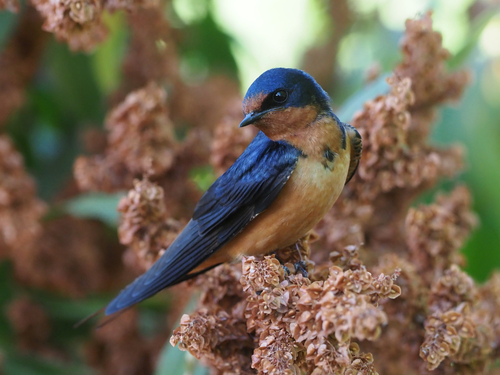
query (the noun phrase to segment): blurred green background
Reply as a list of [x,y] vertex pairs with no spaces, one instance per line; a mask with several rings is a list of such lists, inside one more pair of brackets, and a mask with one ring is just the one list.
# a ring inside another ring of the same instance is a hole
[[[462,180],[471,188],[474,199],[474,209],[480,217],[480,226],[473,234],[464,249],[468,262],[467,271],[479,281],[485,280],[493,269],[500,267],[500,12],[493,2],[476,2],[469,0],[354,0],[349,3],[354,19],[340,41],[335,64],[331,68],[337,78],[333,87],[328,87],[336,108],[348,122],[354,110],[360,108],[363,100],[356,100],[347,108],[342,105],[353,95],[363,93],[365,99],[387,91],[387,85],[379,83],[365,88],[366,71],[376,63],[383,74],[391,71],[400,58],[398,43],[404,29],[404,19],[417,17],[432,8],[435,29],[442,33],[444,46],[454,55],[450,62],[451,68],[466,67],[473,72],[473,80],[459,103],[441,110],[432,138],[439,144],[463,143],[467,150],[467,170],[457,180],[443,184],[444,189]],[[119,85],[121,78],[121,66],[129,38],[125,14],[119,12],[104,15],[110,33],[108,39],[91,54],[71,53],[66,46],[51,39],[44,52],[43,60],[35,79],[28,87],[26,104],[9,119],[6,129],[25,158],[27,169],[37,180],[40,196],[50,203],[70,175],[75,157],[82,152],[79,137],[83,128],[103,124],[106,110],[106,99]],[[323,1],[255,0],[245,2],[232,0],[174,0],[163,9],[174,26],[190,36],[179,43],[181,75],[186,81],[201,80],[214,73],[236,74],[240,81],[242,94],[259,74],[273,66],[302,67],[305,51],[327,42],[329,33],[335,33],[336,27]],[[3,263],[0,272],[0,302],[4,304],[21,291],[35,296],[48,310],[57,325],[61,325],[59,343],[77,348],[88,337],[90,328],[72,332],[70,323],[102,306],[109,296],[98,296],[85,302],[74,302],[37,291],[26,291],[12,281],[9,263]],[[9,324],[1,317],[0,334],[5,374],[89,374],[93,371],[83,363],[77,349],[69,361],[60,362],[27,356],[14,350]],[[111,226],[117,225],[116,194],[73,203],[71,210],[79,215],[99,217]],[[188,370],[181,352],[168,349],[159,363],[157,374],[205,373],[188,360]],[[16,28],[19,16],[0,11],[0,52]],[[159,311],[152,304],[142,307],[153,315]]]

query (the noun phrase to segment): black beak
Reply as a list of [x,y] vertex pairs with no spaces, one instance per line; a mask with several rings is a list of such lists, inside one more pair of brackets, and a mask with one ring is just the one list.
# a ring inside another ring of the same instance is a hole
[[252,112],[246,115],[246,116],[240,124],[239,126],[240,128],[254,123],[260,119],[268,113],[276,109],[274,109],[273,107],[273,109],[269,109],[261,112]]

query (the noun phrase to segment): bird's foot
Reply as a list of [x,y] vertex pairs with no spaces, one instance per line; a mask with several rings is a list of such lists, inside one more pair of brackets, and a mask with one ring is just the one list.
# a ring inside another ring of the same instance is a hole
[[291,273],[289,268],[284,264],[281,264],[281,265],[285,272],[285,276],[287,277],[290,276]]
[[285,278],[286,277],[290,276],[291,272],[290,270],[285,264],[279,257],[277,253],[277,251],[276,251],[272,253],[275,257],[280,263],[280,264],[284,270],[285,274]]
[[300,260],[294,264],[296,273],[296,275],[299,271],[303,276],[304,278],[308,278],[307,266],[303,260]]

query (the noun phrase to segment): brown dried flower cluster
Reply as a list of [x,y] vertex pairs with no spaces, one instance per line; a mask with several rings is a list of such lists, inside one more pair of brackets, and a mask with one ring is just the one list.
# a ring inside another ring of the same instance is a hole
[[44,49],[46,37],[40,27],[41,23],[40,17],[34,9],[29,8],[20,15],[19,25],[13,36],[8,43],[2,50],[0,56],[0,127],[4,126],[11,115],[24,104],[26,94],[25,92],[26,86],[31,80],[37,71],[39,60]]
[[[439,195],[437,203],[409,210],[406,221],[406,239],[409,247],[399,254],[385,254],[374,268],[378,272],[387,272],[397,266],[401,269],[398,281],[403,294],[392,304],[383,305],[390,323],[379,340],[368,346],[375,358],[385,358],[378,367],[379,372],[386,374],[400,374],[410,368],[419,370],[415,373],[426,374],[431,370],[438,374],[473,374],[484,373],[491,365],[497,353],[498,341],[495,337],[499,315],[497,308],[498,298],[492,296],[496,293],[494,276],[484,287],[477,287],[473,281],[455,262],[463,262],[458,252],[463,242],[477,221],[470,211],[470,195],[464,187],[458,187],[447,196]],[[418,356],[425,360],[426,366],[418,360]],[[457,236],[451,240],[452,232]]]
[[0,138],[0,209],[0,252],[12,260],[16,278],[25,284],[56,291],[75,296],[82,296],[96,291],[108,289],[120,282],[122,269],[119,262],[121,251],[105,233],[101,223],[65,217],[40,223],[47,210],[47,205],[36,197],[36,189],[33,179],[25,172],[22,157],[15,149],[7,136],[3,135]]
[[25,237],[16,243],[15,250],[11,254],[16,277],[25,284],[76,297],[81,297],[95,292],[113,289],[124,280],[123,268],[120,261],[122,250],[108,235],[102,223],[95,221],[78,219],[70,216],[64,216],[43,223],[40,233],[35,236]]
[[108,146],[104,155],[100,155],[89,157],[80,157],[76,160],[74,168],[75,177],[81,189],[86,190],[95,190],[114,191],[131,186],[133,178],[146,174],[153,176],[163,174],[171,168],[174,162],[176,144],[173,133],[173,127],[167,115],[165,91],[153,83],[128,95],[125,100],[112,111],[107,118],[106,125],[108,132]]
[[16,0],[0,0],[0,10],[7,10],[13,13],[17,13],[19,10],[19,2]]
[[33,0],[33,4],[41,14],[45,20],[42,28],[46,31],[54,33],[58,40],[67,42],[71,50],[75,51],[80,50],[89,52],[94,49],[96,45],[104,40],[107,34],[107,30],[101,20],[102,4],[100,0],[77,0],[61,1]]
[[498,312],[490,308],[485,308],[484,304],[492,303],[483,301],[472,279],[455,265],[452,265],[441,277],[436,280],[431,290],[429,301],[429,311],[433,313],[425,320],[425,339],[420,349],[420,356],[426,361],[428,370],[434,370],[446,359],[456,365],[463,374],[475,374],[486,371],[491,363],[493,351],[498,346],[498,339],[495,335],[498,318]]
[[462,186],[455,189],[449,196],[440,195],[436,198],[436,203],[428,206],[423,205],[417,208],[410,208],[406,217],[406,241],[415,265],[419,271],[426,275],[431,269],[436,273],[441,273],[452,263],[464,265],[463,257],[456,251],[462,247],[470,232],[477,224],[477,217],[470,211],[471,201],[470,192]]
[[190,315],[184,314],[181,320],[180,325],[170,340],[173,346],[179,344],[180,350],[189,350],[191,354],[200,359],[205,363],[218,369],[226,373],[242,373],[243,369],[248,366],[253,342],[247,331],[246,326],[243,320],[233,317],[226,311],[219,309],[212,311],[201,309],[194,314]]
[[9,304],[6,314],[10,322],[15,333],[17,344],[23,351],[34,351],[43,350],[50,335],[51,329],[49,318],[43,308],[26,297],[20,297]]
[[125,254],[125,263],[130,266],[136,267],[142,272],[148,269],[164,252],[177,236],[182,228],[182,224],[173,219],[169,218],[165,205],[163,197],[163,189],[146,178],[142,181],[134,180],[134,189],[130,190],[127,196],[121,199],[118,206],[118,211],[122,212],[121,221],[118,230],[119,239],[122,244],[128,246],[129,250]]
[[58,0],[54,1],[44,0],[32,0],[33,4],[43,17],[44,19],[43,29],[54,34],[58,40],[66,42],[71,50],[90,52],[100,43],[106,38],[108,31],[102,20],[102,12],[105,10],[111,11],[120,10],[131,10],[137,7],[157,7],[160,3],[155,0]]
[[124,374],[137,375],[148,374],[152,373],[159,353],[166,338],[166,331],[160,332],[152,338],[145,338],[140,332],[138,324],[138,314],[136,310],[132,309],[126,311],[117,318],[116,324],[109,324],[94,331],[92,339],[85,347],[85,353],[88,363],[102,374],[113,375],[119,375]]
[[[463,70],[452,73],[447,72],[444,62],[451,57],[449,52],[442,47],[442,34],[433,30],[432,25],[431,13],[427,13],[422,19],[407,19],[406,24],[406,32],[401,42],[401,46],[403,54],[403,61],[395,68],[395,75],[411,78],[411,88],[415,96],[415,100],[410,110],[413,115],[415,112],[429,110],[442,103],[459,99],[465,86],[470,80],[469,72]],[[430,123],[426,121],[422,126],[415,126],[413,130],[421,134],[420,139],[413,134],[411,138],[420,142],[427,137]]]
[[[163,195],[170,217],[185,218],[189,216],[196,201],[201,197],[201,191],[190,181],[192,168],[199,166],[206,165],[210,156],[210,147],[213,137],[212,130],[221,117],[223,124],[227,122],[222,110],[217,111],[217,116],[206,117],[204,127],[198,127],[189,132],[183,142],[178,142],[175,138],[173,125],[167,112],[168,105],[165,91],[151,81],[145,88],[132,92],[108,116],[106,123],[108,132],[106,149],[103,154],[79,157],[74,164],[75,178],[81,190],[115,191],[132,187],[134,178],[139,178],[146,174],[168,193]],[[229,147],[218,152],[221,158],[226,160],[237,159],[235,154]],[[228,117],[236,119],[235,111],[228,108],[235,108],[235,100],[229,100],[230,104],[226,103],[221,107],[225,109]],[[211,97],[207,89],[214,85],[208,83],[196,88]],[[225,138],[232,144],[237,134]],[[241,143],[250,142],[248,135]],[[241,104],[238,104],[238,113],[241,113]],[[191,110],[196,112],[197,108],[194,104]],[[182,116],[176,108],[177,117]],[[220,107],[213,101],[214,108]],[[207,112],[208,108],[200,109]],[[197,122],[203,120],[195,118]],[[221,83],[223,88],[226,83]]]
[[119,284],[124,272],[120,262],[121,250],[107,234],[103,225],[96,221],[76,219],[68,216],[41,222],[42,217],[47,213],[47,205],[37,198],[34,181],[25,171],[21,155],[16,151],[6,135],[0,137],[0,228],[0,253],[13,261],[15,277],[24,284],[73,296],[83,296],[93,292],[107,290]]
[[[351,124],[357,128],[363,139],[363,154],[358,171],[352,182],[347,185],[339,201],[317,229],[327,242],[322,241],[328,248],[340,250],[354,241],[371,243],[373,247],[384,247],[389,240],[394,246],[403,247],[404,243],[401,221],[412,201],[423,191],[434,185],[439,178],[453,176],[461,170],[463,165],[461,148],[457,146],[442,150],[427,143],[427,136],[435,115],[436,106],[444,102],[457,99],[468,80],[468,73],[447,73],[444,63],[450,54],[442,47],[440,34],[432,29],[430,13],[419,20],[407,21],[407,29],[402,42],[403,62],[397,66],[393,76],[387,79],[392,91],[365,103],[362,110],[355,114]],[[436,82],[442,83],[444,87],[453,87],[452,91],[437,88]],[[337,229],[329,230],[334,222]]]
[[41,231],[41,227],[39,221],[47,210],[46,204],[36,197],[36,189],[34,181],[25,171],[23,159],[20,153],[16,151],[10,139],[5,135],[0,135],[0,181],[3,181],[0,185],[0,253],[3,255],[8,254],[7,249],[15,247],[18,243],[24,239],[36,237]]
[[[427,143],[437,106],[459,98],[469,78],[466,71],[449,73],[445,64],[449,56],[428,14],[419,20],[408,20],[402,44],[403,58],[388,81],[391,92],[366,102],[351,122],[363,136],[364,152],[356,177],[347,186],[337,204],[316,229],[292,246],[276,251],[276,255],[244,258],[241,264],[224,264],[188,283],[202,290],[197,311],[183,317],[170,342],[191,353],[218,374],[380,374],[494,374],[500,351],[500,273],[480,287],[460,268],[465,263],[459,251],[478,221],[471,211],[471,196],[463,186],[446,195],[439,195],[433,204],[409,208],[416,197],[443,177],[455,176],[463,166],[461,148],[441,149]],[[153,0],[33,0],[45,20],[44,27],[75,50],[91,51],[106,35],[102,11],[134,10],[127,15],[131,33],[130,49],[124,63],[124,82],[110,100],[117,104],[106,119],[107,135],[89,134],[91,156],[80,156],[74,166],[75,177],[82,190],[113,191],[131,189],[118,206],[122,216],[118,232],[120,242],[127,247],[126,254],[99,222],[62,216],[40,223],[47,206],[36,197],[34,183],[24,170],[22,159],[7,136],[0,135],[0,253],[13,261],[15,277],[24,284],[72,296],[81,296],[125,284],[122,258],[129,269],[146,270],[166,250],[179,232],[201,194],[192,179],[193,168],[210,163],[218,176],[234,162],[255,135],[255,129],[234,127],[241,119],[241,98],[235,81],[217,76],[196,84],[182,81],[176,47],[180,31],[171,26]],[[141,334],[137,310],[129,310],[119,317],[119,322],[96,331],[86,349],[87,362],[102,374],[150,374],[167,334],[163,329],[150,339]],[[0,57],[0,121],[2,125],[24,101],[24,88],[35,72],[43,44],[40,23],[30,10],[22,14],[21,26]],[[59,355],[50,347],[51,321],[42,307],[27,298],[15,299],[6,311],[19,347],[48,357]],[[330,7],[336,29],[324,46],[310,52],[304,63],[320,82],[328,87],[339,39],[352,22],[347,0]],[[171,290],[176,302],[169,312],[167,324],[172,324],[187,302],[192,291],[181,285]],[[182,141],[174,137],[176,127],[188,132]],[[0,7],[16,8],[16,2],[0,0]],[[161,85],[170,88],[167,96]]]
[[[376,374],[377,370],[384,374],[476,374],[488,372],[499,352],[499,276],[494,276],[485,286],[479,287],[458,267],[464,263],[459,251],[478,219],[470,212],[471,199],[466,187],[457,187],[448,195],[439,195],[434,204],[409,208],[416,196],[436,183],[439,178],[456,175],[463,166],[461,149],[457,147],[444,150],[428,144],[427,140],[437,105],[458,99],[469,77],[466,72],[448,73],[444,66],[449,53],[441,47],[441,35],[433,30],[429,13],[423,19],[408,21],[406,33],[402,43],[403,60],[389,80],[391,92],[368,102],[352,121],[363,136],[364,152],[357,176],[346,188],[340,200],[318,227],[319,239],[312,254],[316,264],[309,261],[309,237],[277,253],[281,263],[273,256],[244,258],[241,271],[239,265],[218,267],[193,283],[204,290],[199,311],[185,317],[170,341],[187,350],[220,373],[299,374]],[[230,153],[216,154],[229,143],[222,138],[220,145],[214,142],[212,162],[219,174],[232,158]],[[218,344],[232,334],[241,342],[231,342],[232,352],[218,351]],[[309,278],[303,277],[301,269],[293,265],[301,258],[305,260]],[[249,353],[253,352],[250,363],[247,356],[236,365],[233,359]],[[234,288],[241,272],[241,289]],[[224,355],[232,365],[225,368]],[[246,323],[246,334],[240,330]]]
[[[191,316],[185,315],[171,339],[171,343],[189,351],[198,358],[226,374],[235,373],[252,373],[251,368],[256,369],[260,374],[335,373],[351,373],[370,374],[374,372],[372,355],[361,353],[358,345],[350,339],[373,340],[380,336],[381,329],[387,322],[387,315],[377,307],[380,299],[398,297],[401,289],[393,283],[398,273],[391,276],[380,275],[375,277],[358,263],[354,269],[331,266],[325,278],[313,282],[299,271],[292,268],[293,273],[286,277],[284,268],[274,256],[267,256],[262,259],[251,257],[243,259],[240,284],[236,284],[239,274],[239,265],[225,265],[222,270],[216,269],[201,277],[204,281],[195,283],[203,286],[204,296],[201,300],[202,309]],[[251,363],[247,360],[226,368],[224,359],[225,353],[219,351],[218,341],[230,334],[223,329],[238,330],[239,334],[231,331],[241,342],[231,344],[231,358],[243,357],[253,350]],[[310,241],[306,238],[301,241],[301,257],[307,260]],[[222,275],[225,283],[219,283]],[[224,303],[227,298],[231,303]],[[224,285],[232,285],[229,289]],[[205,346],[201,350],[200,343]]]

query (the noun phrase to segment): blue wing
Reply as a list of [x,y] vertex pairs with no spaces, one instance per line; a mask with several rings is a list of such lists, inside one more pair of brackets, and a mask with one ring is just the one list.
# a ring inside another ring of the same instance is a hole
[[247,224],[268,207],[277,196],[294,170],[300,153],[295,147],[283,142],[273,142],[260,132],[244,152],[236,161],[209,189],[202,197],[195,209],[193,218],[157,262],[145,273],[124,289],[106,308],[106,315],[114,313],[146,299],[161,290],[185,280],[190,277],[188,273],[204,262],[208,258],[242,230]]

